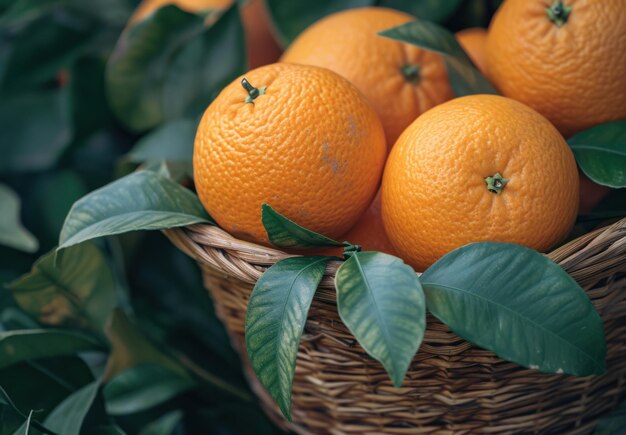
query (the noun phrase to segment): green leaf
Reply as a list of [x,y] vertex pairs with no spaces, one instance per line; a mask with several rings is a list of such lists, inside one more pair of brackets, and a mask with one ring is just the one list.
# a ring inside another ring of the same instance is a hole
[[[125,24],[132,10],[131,8],[132,2],[125,0],[92,0],[87,3],[82,0],[0,0],[0,10],[5,2],[8,9],[2,16],[0,20],[0,26],[9,26],[21,28],[30,22],[41,18],[52,13],[62,22],[70,15],[73,20],[80,19],[84,20],[85,16],[92,18],[107,25],[120,27]],[[100,25],[97,30],[107,29]],[[70,19],[70,24],[74,24]],[[91,27],[90,31],[95,30]]]
[[593,432],[594,435],[624,435],[626,426],[626,400],[614,411],[607,416],[604,417],[599,420]]
[[105,380],[109,379],[131,367],[143,364],[157,364],[182,377],[190,378],[180,361],[170,356],[149,340],[119,308],[114,310],[110,320],[105,331],[111,345],[111,350],[103,378]]
[[64,248],[99,237],[140,230],[152,230],[183,226],[202,222],[207,223],[212,222],[194,193],[171,180],[150,171],[139,171],[126,176],[87,195],[75,203],[67,217],[60,235],[59,249]]
[[155,364],[142,364],[130,368],[116,375],[103,387],[103,393],[106,403],[107,412],[111,415],[125,415],[147,410],[197,386],[194,381],[162,366]]
[[421,278],[426,293],[428,309],[457,334],[469,341],[494,352],[500,357],[524,366],[547,372],[571,374],[581,376],[604,373],[605,369],[606,346],[602,320],[584,291],[563,269],[543,255],[531,249],[510,243],[482,242],[467,245],[450,252],[425,271]]
[[426,326],[425,299],[420,283],[413,269],[394,256],[378,252],[356,252],[337,270],[335,281],[337,292],[337,305],[339,314],[342,320],[368,354],[383,364],[396,388],[401,385],[407,370],[422,341]]
[[73,354],[78,352],[91,351],[104,351],[102,344],[91,337],[82,333],[70,331],[47,329],[32,329],[28,330],[20,330],[5,332],[0,332],[0,368],[2,368],[26,360]]
[[139,435],[171,435],[178,424],[183,418],[183,414],[181,410],[177,410],[168,413],[162,416],[150,423],[140,431]]
[[473,94],[497,94],[496,90],[473,65],[471,61],[451,32],[437,24],[422,20],[417,20],[380,32],[379,35],[410,44],[442,55],[447,67],[450,84],[457,97]]
[[266,0],[266,4],[277,32],[277,37],[283,46],[287,46],[304,30],[312,24],[327,15],[346,9],[359,7],[370,6],[374,4],[374,0],[323,0],[311,1],[275,0]]
[[0,210],[3,210],[0,214],[0,244],[31,253],[36,252],[39,246],[37,239],[20,224],[20,200],[13,190],[4,184],[0,184]]
[[2,157],[0,161],[0,173],[34,171],[47,169],[54,165],[69,142],[71,134],[69,118],[67,114],[67,98],[65,90],[54,90],[28,94],[21,94],[15,97],[3,97],[0,107],[0,150]]
[[44,421],[44,426],[55,432],[65,435],[79,435],[84,421],[96,398],[101,381],[97,380],[83,387],[71,395],[57,406]]
[[[0,434],[6,434],[11,433],[18,434],[23,433],[24,427],[28,428],[31,424],[31,415],[27,416],[20,411],[13,402],[9,395],[1,385],[0,388]],[[42,426],[33,420],[32,425],[36,427],[40,427]],[[44,433],[46,433],[44,428]]]
[[161,161],[182,162],[192,164],[192,159],[195,135],[197,126],[195,122],[185,119],[171,121],[156,129],[140,139],[128,155],[128,159],[133,162],[140,163],[148,161]]
[[451,16],[460,6],[463,0],[448,0],[444,1],[438,0],[379,0],[378,6],[404,11],[421,19],[434,22],[441,23]]
[[28,22],[22,23],[25,27],[14,33],[10,40],[10,52],[6,60],[4,73],[0,77],[0,87],[3,92],[29,91],[39,85],[55,80],[60,70],[68,67],[87,47],[93,40],[93,20],[56,8],[57,10],[44,11],[37,17]]
[[237,6],[233,5],[209,28],[204,30],[202,35],[187,42],[183,48],[173,59],[168,69],[163,89],[163,105],[166,120],[182,118],[194,118],[202,115],[213,99],[229,84],[247,70],[247,65],[244,32]]
[[21,308],[44,324],[59,325],[71,322],[100,333],[116,303],[115,286],[111,271],[102,253],[94,244],[85,243],[60,252],[52,251],[36,261],[31,272],[7,285],[13,292],[13,296]]
[[575,135],[568,140],[570,146],[582,171],[592,180],[599,184],[615,188],[621,188],[626,187],[626,120],[619,120],[598,125]]
[[338,242],[327,237],[306,229],[297,224],[279,213],[267,204],[262,204],[262,222],[271,243],[279,247],[286,248],[302,248],[319,247],[342,246],[347,246],[350,244]]
[[23,425],[15,431],[13,435],[28,435],[30,431],[32,414],[33,414],[33,410],[32,409],[29,413],[27,418]]
[[106,75],[109,100],[118,118],[133,130],[139,131],[154,127],[166,120],[195,116],[203,112],[211,101],[223,87],[244,72],[245,58],[243,31],[236,7],[232,7],[222,15],[218,21],[210,27],[206,27],[204,17],[184,12],[173,5],[163,7],[123,33],[109,61]]
[[[62,356],[28,361],[15,364],[0,370],[0,384],[8,394],[17,410],[22,417],[20,424],[27,417],[18,410],[34,409],[37,411],[35,418],[44,419],[58,404],[72,393],[93,380],[93,375],[90,369],[82,359],[76,356]],[[33,426],[39,429],[38,422],[34,419]],[[0,433],[5,433],[2,429],[2,422],[0,417]]]
[[251,295],[247,308],[245,334],[247,351],[252,366],[258,378],[279,406],[284,416],[290,420],[291,390],[295,369],[297,352],[310,305],[318,285],[324,274],[326,264],[331,257],[295,257],[282,260],[268,269],[257,282]]
[[[82,56],[73,63],[69,72],[69,92],[72,122],[74,129],[74,142],[76,143],[86,139],[101,128],[110,126],[114,121],[113,115],[106,99],[105,76],[106,63],[103,56]],[[93,2],[88,2],[91,7]],[[105,0],[96,0],[101,2]]]
[[90,428],[90,434],[97,435],[126,435],[126,431],[125,433],[119,426],[115,425],[108,425],[106,426],[102,426],[98,427]]
[[74,171],[67,168],[46,173],[36,178],[33,184],[29,200],[30,208],[28,217],[33,226],[32,230],[39,235],[41,244],[44,249],[49,250],[58,243],[58,237],[67,214],[74,202],[90,191],[80,176]]

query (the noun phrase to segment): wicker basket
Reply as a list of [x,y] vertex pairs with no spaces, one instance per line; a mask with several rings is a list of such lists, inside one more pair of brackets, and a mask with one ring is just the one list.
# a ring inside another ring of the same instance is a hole
[[206,284],[215,302],[217,314],[226,326],[235,347],[244,360],[251,385],[271,418],[283,428],[302,434],[333,433],[379,434],[540,432],[561,433],[589,433],[600,416],[615,408],[626,395],[626,273],[626,218],[616,223],[585,235],[550,253],[549,257],[558,263],[585,288],[604,321],[608,347],[607,371],[603,376],[579,377],[545,374],[510,363],[461,339],[436,319],[429,315],[426,334],[419,351],[414,358],[401,388],[394,388],[382,366],[366,354],[340,320],[336,307],[333,278],[339,263],[329,264],[311,307],[298,353],[292,400],[292,424],[285,421],[254,375],[247,361],[244,336],[246,304],[254,284],[267,267],[291,255],[281,251],[238,240],[217,227],[203,225],[167,230],[166,234],[177,247],[195,259],[202,267]]

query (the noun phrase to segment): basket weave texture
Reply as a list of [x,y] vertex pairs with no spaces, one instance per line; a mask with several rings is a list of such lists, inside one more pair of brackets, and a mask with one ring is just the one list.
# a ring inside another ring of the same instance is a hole
[[292,399],[292,423],[284,420],[274,403],[257,380],[247,360],[244,336],[246,306],[254,284],[268,267],[292,254],[236,239],[219,228],[205,224],[167,230],[166,234],[177,247],[195,259],[202,267],[205,283],[214,300],[217,314],[224,323],[234,346],[242,357],[250,383],[269,416],[283,428],[301,434],[331,434],[512,433],[590,433],[600,416],[613,409],[626,397],[626,250],[626,218],[573,240],[548,255],[583,286],[603,319],[608,347],[607,372],[600,376],[580,377],[541,373],[498,358],[493,353],[476,347],[451,332],[445,325],[429,315],[424,340],[409,369],[401,388],[394,388],[382,366],[367,355],[341,321],[337,312],[333,281],[339,262],[330,262],[313,301],[298,352]]

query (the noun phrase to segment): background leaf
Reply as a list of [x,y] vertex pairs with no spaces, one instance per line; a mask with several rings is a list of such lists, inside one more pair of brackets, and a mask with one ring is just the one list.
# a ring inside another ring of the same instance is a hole
[[129,414],[145,410],[162,403],[184,392],[194,388],[195,382],[190,379],[157,364],[141,364],[132,367],[114,376],[105,386],[103,390],[107,412],[111,415]]
[[596,183],[615,188],[621,188],[626,187],[626,120],[619,120],[598,125],[575,135],[567,141],[570,146],[582,171],[592,180]]
[[0,433],[7,434],[20,430],[24,424],[22,423],[26,417],[14,404],[9,396],[4,389],[0,385]]
[[[37,411],[34,417],[38,420],[42,420],[63,400],[71,394],[93,380],[93,375],[84,360],[74,356],[59,357],[40,359],[22,362],[0,369],[0,384],[6,391],[19,410],[33,409]],[[0,418],[0,427],[2,427],[3,420]],[[14,431],[18,426],[12,428]],[[46,394],[41,394],[42,390]]]
[[[114,122],[113,115],[106,98],[105,75],[106,62],[99,54],[85,55],[77,59],[71,66],[68,73],[68,89],[71,107],[70,111],[74,133],[73,142],[85,140],[104,126],[111,126]],[[106,0],[96,0],[102,2]]]
[[108,425],[106,426],[99,426],[94,428],[90,428],[91,433],[95,435],[126,435],[126,431],[125,433],[119,426],[115,425]]
[[0,244],[28,252],[33,252],[37,251],[39,245],[37,239],[24,228],[20,222],[20,201],[15,192],[6,185],[0,184],[0,208],[2,212],[0,215]]
[[202,112],[225,85],[245,71],[245,56],[243,48],[243,31],[236,8],[232,6],[212,27],[206,27],[204,16],[189,14],[172,5],[161,8],[122,34],[115,51],[109,61],[106,75],[109,100],[118,118],[133,130],[139,131],[154,127],[166,120],[196,115]]
[[400,387],[412,359],[421,344],[426,326],[425,301],[420,283],[413,269],[396,257],[378,252],[356,252],[337,270],[335,281],[337,292],[337,307],[342,320],[368,354],[383,364],[395,387]]
[[111,344],[112,350],[102,380],[107,381],[113,377],[129,368],[143,364],[157,364],[166,369],[177,374],[181,377],[188,377],[187,372],[179,362],[156,347],[136,326],[121,309],[115,309],[106,328],[106,334]]
[[66,216],[74,202],[90,191],[77,172],[69,169],[56,171],[50,171],[37,177],[33,181],[32,188],[29,192],[28,200],[31,205],[26,211],[24,218],[35,233],[39,235],[41,247],[47,251],[55,247]]
[[50,325],[60,325],[69,322],[80,325],[95,332],[101,332],[116,302],[114,281],[110,270],[102,253],[94,244],[84,243],[58,253],[53,251],[40,258],[34,265],[32,271],[9,284],[16,301],[22,309],[43,323]]
[[223,88],[247,70],[247,62],[243,28],[237,7],[233,5],[221,15],[217,21],[210,27],[204,30],[201,37],[194,38],[186,43],[181,51],[176,54],[168,68],[163,90],[163,106],[166,120],[177,119],[183,117],[194,118],[202,115],[212,100],[220,93]]
[[177,425],[181,420],[183,416],[182,412],[180,410],[176,410],[166,414],[161,417],[148,425],[142,429],[139,435],[171,435]]
[[378,6],[401,10],[421,19],[440,23],[451,16],[460,6],[463,0],[448,0],[444,1],[438,0],[381,0],[377,2]]
[[375,0],[322,0],[302,2],[295,2],[292,0],[266,0],[267,7],[273,22],[276,27],[278,40],[283,46],[287,46],[307,27],[325,16],[338,11],[350,8],[369,6],[373,4]]
[[[40,4],[45,2],[31,2],[30,8],[25,4],[29,2],[20,1],[15,4],[13,17],[8,16],[3,19],[5,29],[10,23],[12,28],[25,26],[25,30],[18,32],[9,32],[10,48],[4,67],[4,74],[0,75],[0,88],[3,93],[14,92],[18,90],[32,90],[34,86],[39,85],[56,78],[60,71],[68,67],[87,47],[92,41],[92,34],[89,29],[94,25],[94,20],[90,17],[77,15],[66,9],[61,8],[49,1],[47,6]],[[24,7],[23,15],[19,16],[15,13],[20,6]]]
[[296,257],[285,259],[270,267],[256,283],[248,303],[245,329],[246,347],[251,364],[258,378],[279,406],[284,416],[290,420],[291,390],[295,370],[297,351],[306,321],[309,308],[318,285],[324,274],[326,264],[331,257]]
[[84,421],[96,398],[100,384],[99,379],[88,384],[71,395],[55,408],[48,416],[44,422],[44,426],[59,434],[68,435],[79,435]]
[[28,415],[27,419],[24,423],[19,429],[14,432],[14,435],[27,435],[30,433],[31,425],[31,420],[33,412],[33,410],[31,410]]
[[450,84],[457,97],[473,94],[497,94],[495,89],[474,66],[457,41],[453,33],[438,25],[424,20],[417,19],[411,22],[380,32],[379,35],[410,44],[442,55],[447,67]]
[[604,373],[605,368],[606,346],[602,321],[584,291],[563,269],[543,255],[531,249],[509,243],[481,242],[464,246],[447,254],[426,270],[420,278],[426,293],[428,309],[457,334],[469,341],[494,352],[501,357],[524,366],[547,372],[566,373],[581,376]]
[[211,221],[194,193],[171,180],[150,171],[140,171],[127,176],[89,194],[75,203],[68,215],[60,235],[59,248],[65,248],[94,238],[140,230],[151,230],[175,227]]
[[70,331],[46,329],[31,329],[5,332],[0,332],[0,369],[21,361],[46,357],[50,357],[73,354],[77,352],[94,351],[104,351],[102,343],[82,333]]
[[148,161],[165,161],[182,162],[192,164],[193,149],[197,125],[193,121],[185,119],[178,120],[169,122],[147,134],[139,140],[128,155],[128,159],[133,162],[140,163]]
[[25,94],[13,97],[2,97],[2,103],[0,107],[0,151],[2,155],[0,162],[0,173],[20,171],[29,171],[46,169],[54,165],[69,142],[71,136],[70,123],[67,111],[67,96],[65,90],[54,90],[37,93]]
[[287,218],[276,211],[269,204],[262,204],[262,223],[268,235],[270,242],[276,246],[284,248],[302,248],[319,247],[342,246],[348,246],[348,244],[338,242],[327,237],[306,229]]
[[626,400],[614,411],[608,415],[600,419],[593,432],[594,435],[624,435],[626,426]]

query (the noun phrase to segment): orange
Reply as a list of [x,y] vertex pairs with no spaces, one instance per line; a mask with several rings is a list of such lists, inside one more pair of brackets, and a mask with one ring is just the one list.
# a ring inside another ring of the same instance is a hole
[[[241,5],[241,15],[245,32],[249,67],[253,68],[274,62],[278,59],[282,51],[272,33],[269,16],[266,10],[263,0],[250,0]],[[222,10],[231,6],[235,0],[143,0],[132,15],[129,22],[131,24],[137,23],[158,9],[167,5],[173,4],[190,13],[198,13],[210,10]]]
[[626,5],[623,0],[506,0],[498,11],[490,25],[487,44],[487,71],[491,79],[503,95],[525,103],[547,117],[565,137],[603,122],[626,118]]
[[384,226],[393,245],[401,256],[418,270],[423,270],[449,251],[471,242],[486,241],[513,242],[544,252],[567,235],[575,222],[578,205],[578,173],[574,156],[564,139],[547,119],[523,104],[504,97],[492,95],[474,95],[456,99],[432,109],[421,116],[402,134],[388,158],[382,185],[382,209]]
[[135,24],[146,18],[157,10],[168,5],[174,5],[183,10],[190,13],[198,13],[213,10],[222,10],[230,6],[234,2],[231,0],[143,0],[137,7],[129,20],[129,24]]
[[[381,206],[381,191],[379,191],[375,198],[367,209],[352,228],[337,240],[347,241],[355,245],[359,245],[363,251],[377,251],[386,253],[392,255],[396,255],[395,250],[388,237],[385,230],[382,219]],[[321,248],[323,249],[305,250],[296,251],[296,253],[306,255],[325,255],[342,257],[345,248]]]
[[384,133],[379,119],[363,95],[349,82],[331,71],[317,67],[282,64],[272,64],[246,73],[248,92],[243,88],[240,77],[225,88],[206,110],[197,131],[193,160],[196,186],[201,202],[219,225],[237,237],[266,244],[267,236],[261,222],[261,204],[267,203],[284,215],[311,230],[336,238],[352,227],[371,202],[379,185],[386,155]]
[[456,33],[456,38],[471,60],[480,72],[484,74],[486,70],[486,55],[487,33],[486,29],[476,27],[474,28],[467,28]]
[[579,210],[580,214],[590,214],[610,192],[610,188],[597,184],[591,180],[580,171],[580,203]]
[[368,98],[379,115],[385,130],[388,147],[391,148],[402,131],[422,112],[451,98],[453,94],[448,82],[445,66],[439,55],[377,35],[376,33],[414,20],[412,16],[395,10],[376,7],[350,9],[327,16],[304,31],[285,52],[280,61],[325,67],[345,77],[357,86]]
[[381,204],[381,195],[380,191],[370,206],[361,217],[353,228],[340,239],[351,242],[350,243],[360,245],[363,251],[378,251],[393,255],[395,255],[395,251],[387,235],[382,221]]
[[248,49],[248,63],[250,68],[256,68],[260,66],[276,62],[282,54],[282,50],[273,34],[271,20],[268,12],[265,6],[264,0],[248,0],[241,8],[241,12],[244,28],[246,35],[246,42]]

